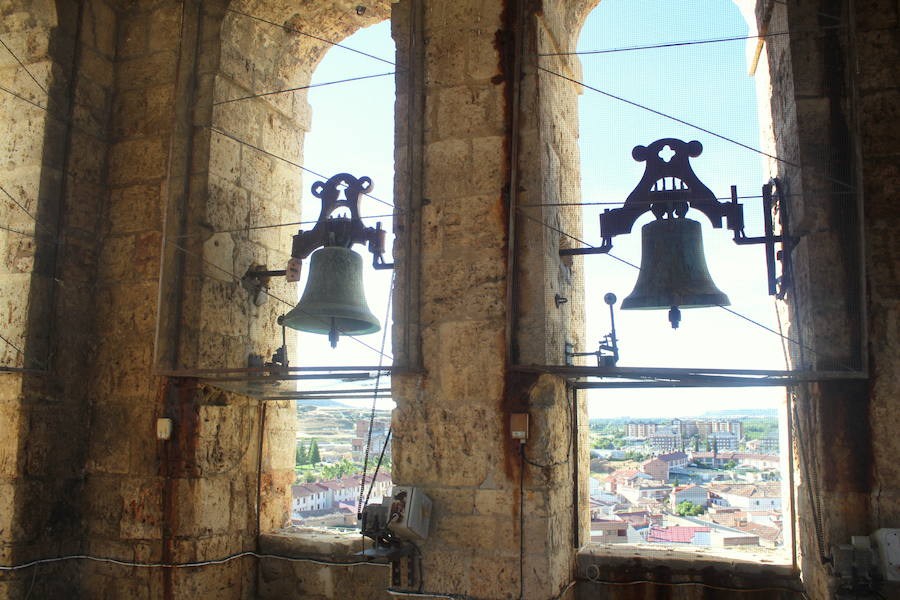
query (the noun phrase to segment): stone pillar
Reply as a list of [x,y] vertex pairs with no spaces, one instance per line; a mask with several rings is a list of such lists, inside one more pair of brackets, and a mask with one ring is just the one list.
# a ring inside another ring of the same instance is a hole
[[[411,45],[410,67],[421,65],[424,89],[410,89],[406,79],[398,77],[400,106],[416,106],[415,93],[423,94],[421,129],[416,130],[416,116],[397,128],[413,138],[412,152],[416,152],[417,134],[422,136],[421,192],[403,196],[409,180],[397,186],[401,210],[412,210],[422,227],[414,231],[398,230],[398,265],[415,264],[415,272],[397,284],[402,299],[403,284],[419,282],[410,305],[396,304],[395,319],[406,328],[419,327],[422,373],[394,374],[394,479],[396,484],[421,486],[434,502],[431,533],[422,546],[426,590],[485,598],[516,598],[522,585],[527,597],[548,598],[558,594],[570,581],[574,556],[574,531],[585,525],[574,517],[572,425],[582,409],[574,409],[560,379],[522,376],[509,366],[518,363],[562,362],[562,342],[580,340],[580,327],[557,311],[553,298],[558,291],[571,296],[573,315],[582,307],[570,266],[559,260],[560,236],[516,213],[510,220],[511,185],[521,203],[539,202],[546,192],[554,198],[577,198],[576,186],[565,188],[566,179],[578,176],[566,166],[549,173],[543,169],[550,163],[578,164],[572,135],[575,91],[541,79],[529,65],[523,84],[519,130],[513,131],[515,47],[520,38],[531,66],[537,46],[547,43],[547,30],[577,23],[563,6],[551,6],[546,22],[526,10],[522,27],[517,29],[515,3],[460,2],[443,4],[403,2],[393,11],[398,48],[422,38],[422,46]],[[529,412],[532,422],[523,460],[519,443],[510,438],[509,417],[512,412]],[[578,214],[536,210],[532,214],[579,233]],[[511,220],[520,228],[514,269],[508,263]],[[404,329],[395,333],[395,354],[408,356]],[[510,272],[515,275],[513,298],[506,298]],[[405,235],[421,242],[407,254]],[[414,309],[419,314],[415,324],[405,321]],[[511,183],[511,159],[520,175]],[[398,155],[407,157],[401,144]]]
[[769,31],[792,31],[790,36],[766,41],[772,80],[772,107],[778,156],[790,162],[778,165],[778,174],[786,184],[789,231],[796,239],[790,285],[786,300],[790,313],[789,336],[800,343],[790,344],[792,365],[799,369],[868,370],[869,382],[831,382],[795,387],[795,456],[800,487],[795,492],[803,577],[812,598],[831,597],[837,583],[830,576],[826,562],[834,545],[849,543],[850,535],[865,535],[895,519],[894,466],[897,449],[893,433],[897,386],[894,371],[897,304],[892,270],[897,260],[896,244],[891,244],[897,213],[888,209],[897,170],[884,165],[896,163],[897,126],[883,126],[898,104],[896,87],[888,74],[896,61],[874,57],[897,56],[897,4],[889,2],[846,3],[820,2],[802,6],[774,5],[770,15],[761,2],[758,13]]

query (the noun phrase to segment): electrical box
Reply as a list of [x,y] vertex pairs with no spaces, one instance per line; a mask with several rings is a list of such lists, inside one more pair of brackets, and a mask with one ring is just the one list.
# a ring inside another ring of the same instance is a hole
[[874,532],[873,536],[876,547],[878,560],[879,570],[884,580],[895,582],[900,581],[900,529],[893,529],[883,528]]
[[171,438],[173,427],[173,422],[171,418],[158,418],[156,425],[156,435],[158,440],[168,440]]
[[417,488],[408,486],[393,487],[390,502],[388,520],[388,528],[401,539],[413,540],[426,538],[428,534],[432,503],[429,497]]
[[528,437],[529,421],[529,417],[528,413],[512,413],[510,416],[510,432],[512,438],[524,442]]

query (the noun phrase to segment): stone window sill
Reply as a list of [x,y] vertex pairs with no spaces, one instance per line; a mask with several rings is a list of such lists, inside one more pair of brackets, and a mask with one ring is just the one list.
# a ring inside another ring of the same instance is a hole
[[340,561],[358,561],[361,557],[354,555],[362,550],[362,537],[358,534],[343,533],[311,528],[289,527],[278,531],[259,535],[261,553],[300,558],[309,557]]
[[[798,571],[791,565],[789,557],[762,553],[758,555],[732,551],[714,552],[697,548],[665,548],[657,545],[637,544],[605,544],[591,543],[578,552],[577,561],[578,578],[588,585],[590,580],[598,580],[598,587],[604,582],[625,583],[643,581],[665,584],[680,583],[694,583],[722,588],[783,588],[799,591],[803,589]],[[794,596],[790,591],[785,597]]]

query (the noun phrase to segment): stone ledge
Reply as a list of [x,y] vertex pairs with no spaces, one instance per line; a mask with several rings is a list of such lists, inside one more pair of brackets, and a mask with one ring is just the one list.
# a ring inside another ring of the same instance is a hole
[[577,555],[577,573],[582,585],[591,586],[590,578],[624,583],[642,581],[667,584],[677,583],[695,583],[726,588],[788,588],[799,592],[803,589],[798,571],[782,557],[763,553],[750,555],[734,552],[715,553],[699,549],[665,548],[656,545],[636,544],[595,544],[586,545]]
[[322,558],[330,560],[351,561],[365,560],[355,554],[362,550],[362,537],[358,535],[331,532],[310,528],[289,527],[280,531],[259,535],[259,542],[261,553],[298,558]]

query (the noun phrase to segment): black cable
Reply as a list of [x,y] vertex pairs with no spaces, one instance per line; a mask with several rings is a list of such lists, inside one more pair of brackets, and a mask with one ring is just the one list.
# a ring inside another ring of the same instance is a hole
[[741,587],[709,584],[704,582],[695,582],[691,581],[683,582],[666,582],[643,579],[637,580],[620,581],[603,579],[589,575],[581,580],[592,583],[617,586],[650,585],[668,587],[697,586],[713,590],[752,593],[773,591],[786,592],[804,595],[803,590],[782,586],[750,587]]
[[[364,506],[363,501],[363,496],[372,436],[381,375],[381,369],[376,374],[376,378],[375,383],[366,444],[364,452],[363,474],[360,484],[360,491],[358,501],[357,519],[361,520]],[[381,367],[384,355],[383,351],[386,344],[387,324],[390,315],[394,285],[393,284],[394,276],[392,276],[392,280],[390,288],[386,311],[381,346],[382,352],[379,357],[379,367]],[[377,476],[377,467],[365,499],[365,505],[367,505]],[[386,447],[390,439],[390,428],[387,436],[378,461],[378,467],[380,467]]]
[[524,574],[525,558],[525,534],[524,530],[525,524],[525,487],[524,483],[525,479],[525,444],[520,442],[520,480],[519,493],[520,497],[519,516],[519,540],[520,544],[519,571],[519,600],[525,600],[525,578]]
[[45,95],[49,95],[48,91],[44,87],[35,77],[33,74],[11,49],[7,44],[0,39],[0,45],[2,45],[16,61],[25,71],[36,85],[38,86]]
[[16,571],[43,564],[62,562],[72,560],[87,560],[114,564],[122,566],[138,568],[164,568],[168,569],[193,568],[211,565],[223,564],[239,558],[250,556],[260,559],[274,559],[295,562],[306,562],[334,566],[387,566],[387,563],[383,563],[371,561],[337,561],[328,559],[311,557],[294,557],[282,555],[260,553],[253,551],[243,551],[217,559],[179,563],[155,563],[131,561],[81,554],[33,560],[19,565],[0,565],[0,571]]
[[[740,142],[732,138],[719,134],[700,126],[639,103],[605,91],[575,79],[538,65],[537,69],[600,94],[684,125],[698,130],[709,135],[772,159],[798,169],[802,169],[801,165]],[[824,175],[824,179],[843,186],[851,190],[855,190],[854,186]]]
[[366,52],[358,50],[324,38],[281,24],[257,16],[242,12],[232,8],[226,8],[227,11],[280,28],[286,31],[302,35],[333,46],[394,66],[394,62],[388,60]]
[[[369,490],[366,496],[365,503],[367,505],[372,492],[373,488],[385,454],[386,449],[390,441],[392,434],[392,426],[390,426],[384,444],[382,447],[370,484]],[[364,481],[360,483],[364,486]]]
[[[623,200],[624,201],[598,202],[542,203],[521,204],[518,208],[545,207],[582,206],[601,206],[605,205],[622,206],[627,202]],[[759,194],[753,195],[744,195],[736,196],[737,199],[759,199],[764,197]],[[856,195],[857,191],[848,191],[844,192],[830,192],[828,196],[843,195]],[[792,194],[781,194],[781,198],[790,197],[801,197],[805,195],[801,193],[794,193]],[[726,197],[716,197],[715,199],[721,201],[730,201],[733,199],[730,195]]]
[[624,52],[649,49],[654,49],[717,43],[755,39],[766,39],[764,38],[803,33],[814,33],[823,30],[843,28],[845,26],[827,26],[812,30],[802,30],[778,32],[753,35],[713,38],[702,40],[697,40],[661,43],[616,48],[590,51],[556,52],[558,53],[537,53],[538,57],[581,55],[593,55]]
[[[175,236],[175,239],[180,239],[200,236],[203,235],[213,235],[221,233],[235,233],[246,232],[264,229],[308,225],[313,225],[318,223],[318,219],[314,220],[288,222],[268,225],[248,226],[233,229],[217,230],[197,232]],[[383,218],[392,218],[394,214],[380,214],[378,215],[368,215],[359,217],[361,220]]]
[[245,100],[307,89],[332,85],[386,76],[395,74],[395,72],[384,73],[354,77],[328,82],[311,84],[290,88],[260,93],[227,100],[218,101],[212,104],[215,106]]
[[19,354],[24,356],[24,352],[11,342],[5,337],[1,334],[0,335],[0,339],[11,347]]

